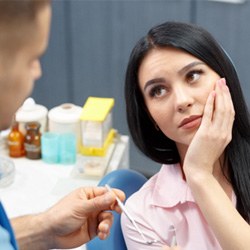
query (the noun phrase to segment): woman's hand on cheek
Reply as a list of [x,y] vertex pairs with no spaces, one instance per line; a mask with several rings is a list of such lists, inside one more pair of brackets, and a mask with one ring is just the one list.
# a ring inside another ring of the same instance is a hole
[[212,174],[214,164],[219,158],[228,144],[231,140],[232,134],[232,129],[234,118],[235,113],[230,93],[224,78],[217,80],[215,90],[210,93],[207,100],[204,110],[203,116],[201,124],[194,137],[187,151],[183,165],[183,168],[187,178],[191,175],[198,173],[207,173]]

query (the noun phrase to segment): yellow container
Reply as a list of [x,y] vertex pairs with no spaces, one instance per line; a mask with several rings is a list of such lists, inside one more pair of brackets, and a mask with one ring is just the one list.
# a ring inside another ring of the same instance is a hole
[[100,156],[104,156],[108,147],[112,142],[115,135],[115,131],[112,127],[112,109],[114,105],[114,98],[107,98],[89,97],[85,103],[83,107],[82,112],[80,117],[81,123],[81,141],[80,152],[85,155]]

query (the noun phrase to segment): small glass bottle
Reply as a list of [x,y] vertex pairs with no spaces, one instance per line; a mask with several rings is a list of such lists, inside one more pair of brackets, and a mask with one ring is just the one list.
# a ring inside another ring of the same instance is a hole
[[40,126],[41,126],[39,122],[29,122],[25,124],[25,126],[26,132],[24,144],[25,145],[26,157],[30,159],[40,159],[41,157],[41,139]]
[[19,130],[19,123],[15,121],[13,121],[10,133],[8,135],[8,140],[9,156],[12,157],[21,157],[25,155],[24,144],[24,136]]

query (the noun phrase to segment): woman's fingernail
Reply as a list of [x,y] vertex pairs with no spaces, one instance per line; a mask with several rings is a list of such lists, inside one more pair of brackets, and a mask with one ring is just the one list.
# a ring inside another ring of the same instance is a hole
[[222,87],[226,85],[226,83],[225,78],[220,78],[217,82],[220,87]]
[[225,78],[221,78],[221,83],[224,85],[226,85],[226,79]]

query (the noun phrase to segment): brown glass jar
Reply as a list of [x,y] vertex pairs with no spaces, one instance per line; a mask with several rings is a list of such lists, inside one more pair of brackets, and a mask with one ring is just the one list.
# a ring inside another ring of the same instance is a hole
[[12,124],[11,130],[8,136],[8,143],[9,153],[10,157],[21,157],[25,155],[24,144],[24,136],[19,130],[19,123],[15,121]]
[[41,126],[39,122],[29,122],[25,124],[26,133],[24,143],[26,155],[27,158],[32,159],[40,159],[41,157],[41,139],[40,126]]

